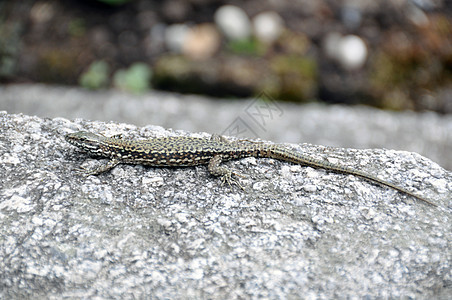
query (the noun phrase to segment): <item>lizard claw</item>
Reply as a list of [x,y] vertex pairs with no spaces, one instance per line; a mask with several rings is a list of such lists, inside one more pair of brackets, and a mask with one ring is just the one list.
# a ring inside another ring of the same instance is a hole
[[222,184],[223,186],[226,182],[228,184],[231,189],[233,184],[234,184],[238,186],[243,190],[245,190],[243,186],[239,183],[239,181],[233,178],[232,175],[240,177],[245,177],[241,174],[236,172],[229,172],[227,173],[221,177]]
[[87,177],[91,175],[93,175],[93,171],[87,168],[80,166],[79,168],[75,168],[74,171],[75,171],[81,175],[86,178]]

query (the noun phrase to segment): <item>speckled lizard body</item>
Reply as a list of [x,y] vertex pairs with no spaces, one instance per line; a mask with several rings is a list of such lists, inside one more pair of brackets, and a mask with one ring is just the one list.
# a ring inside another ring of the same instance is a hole
[[92,155],[109,158],[110,160],[107,164],[96,169],[87,172],[88,175],[96,175],[109,170],[121,163],[138,164],[155,167],[180,167],[185,166],[208,165],[209,173],[215,176],[221,176],[223,180],[229,183],[235,182],[231,175],[240,175],[224,166],[220,165],[222,161],[251,157],[262,158],[271,158],[292,163],[320,168],[336,172],[354,175],[391,188],[429,204],[435,206],[435,204],[403,188],[364,172],[309,157],[276,144],[268,144],[256,142],[242,141],[230,142],[218,135],[213,135],[211,139],[188,137],[175,137],[157,138],[146,140],[131,140],[125,139],[121,136],[107,137],[93,133],[80,131],[65,136],[66,141],[86,151]]

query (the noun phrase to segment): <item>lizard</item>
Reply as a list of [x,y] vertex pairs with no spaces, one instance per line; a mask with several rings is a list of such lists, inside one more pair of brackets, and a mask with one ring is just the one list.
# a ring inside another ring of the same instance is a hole
[[270,158],[291,163],[319,168],[334,172],[357,176],[371,182],[394,189],[403,194],[410,196],[433,206],[438,206],[430,201],[406,189],[370,174],[359,170],[310,157],[280,145],[244,140],[240,140],[231,142],[219,135],[214,135],[210,138],[184,137],[166,137],[143,140],[137,140],[125,139],[121,134],[109,137],[84,131],[66,134],[64,139],[71,144],[83,150],[93,156],[108,158],[108,163],[93,170],[85,170],[87,176],[100,174],[109,170],[122,163],[131,164],[140,164],[155,167],[177,167],[207,165],[209,173],[214,176],[220,176],[224,182],[240,185],[233,177],[242,175],[220,164],[224,161],[234,160],[248,157],[265,158]]

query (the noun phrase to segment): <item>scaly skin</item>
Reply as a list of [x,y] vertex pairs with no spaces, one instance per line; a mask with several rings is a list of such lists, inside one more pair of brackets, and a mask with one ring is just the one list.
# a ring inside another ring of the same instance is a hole
[[65,139],[71,144],[80,148],[92,155],[109,158],[110,160],[107,164],[96,169],[87,172],[88,175],[96,175],[109,170],[121,163],[138,164],[155,167],[159,167],[208,165],[209,173],[215,176],[221,176],[223,180],[228,183],[234,182],[239,185],[231,176],[239,174],[219,164],[224,161],[248,157],[265,158],[271,158],[292,163],[320,168],[340,173],[349,174],[386,186],[434,206],[434,203],[403,188],[364,172],[309,157],[276,144],[269,144],[244,141],[230,142],[220,136],[213,135],[211,139],[188,137],[178,137],[156,138],[148,140],[131,140],[123,139],[122,136],[107,137],[93,133],[80,131],[66,135]]

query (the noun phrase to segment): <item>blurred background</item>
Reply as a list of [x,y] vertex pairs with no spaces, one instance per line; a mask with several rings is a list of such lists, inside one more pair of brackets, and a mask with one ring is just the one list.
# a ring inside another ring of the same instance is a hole
[[[0,108],[12,113],[22,112],[47,117],[78,117],[126,122],[142,125],[150,124],[195,131],[222,132],[239,118],[250,105],[241,100],[264,98],[277,105],[284,118],[262,132],[252,131],[253,135],[277,141],[321,143],[334,146],[361,147],[383,147],[416,151],[451,166],[450,115],[452,108],[452,2],[445,0],[388,0],[370,1],[348,0],[259,0],[237,1],[203,0],[170,0],[158,1],[136,0],[1,0],[0,8]],[[367,107],[386,110],[385,114]]]
[[315,101],[352,104],[361,103],[392,110],[431,110],[441,113],[452,113],[452,2],[442,0],[352,1],[324,0],[269,1],[169,0],[164,1],[130,0],[22,1],[6,0],[0,1],[0,76],[2,83],[36,82],[79,86],[89,89],[115,88],[139,93],[149,88],[222,97],[252,97],[264,91],[277,100],[300,102]]

